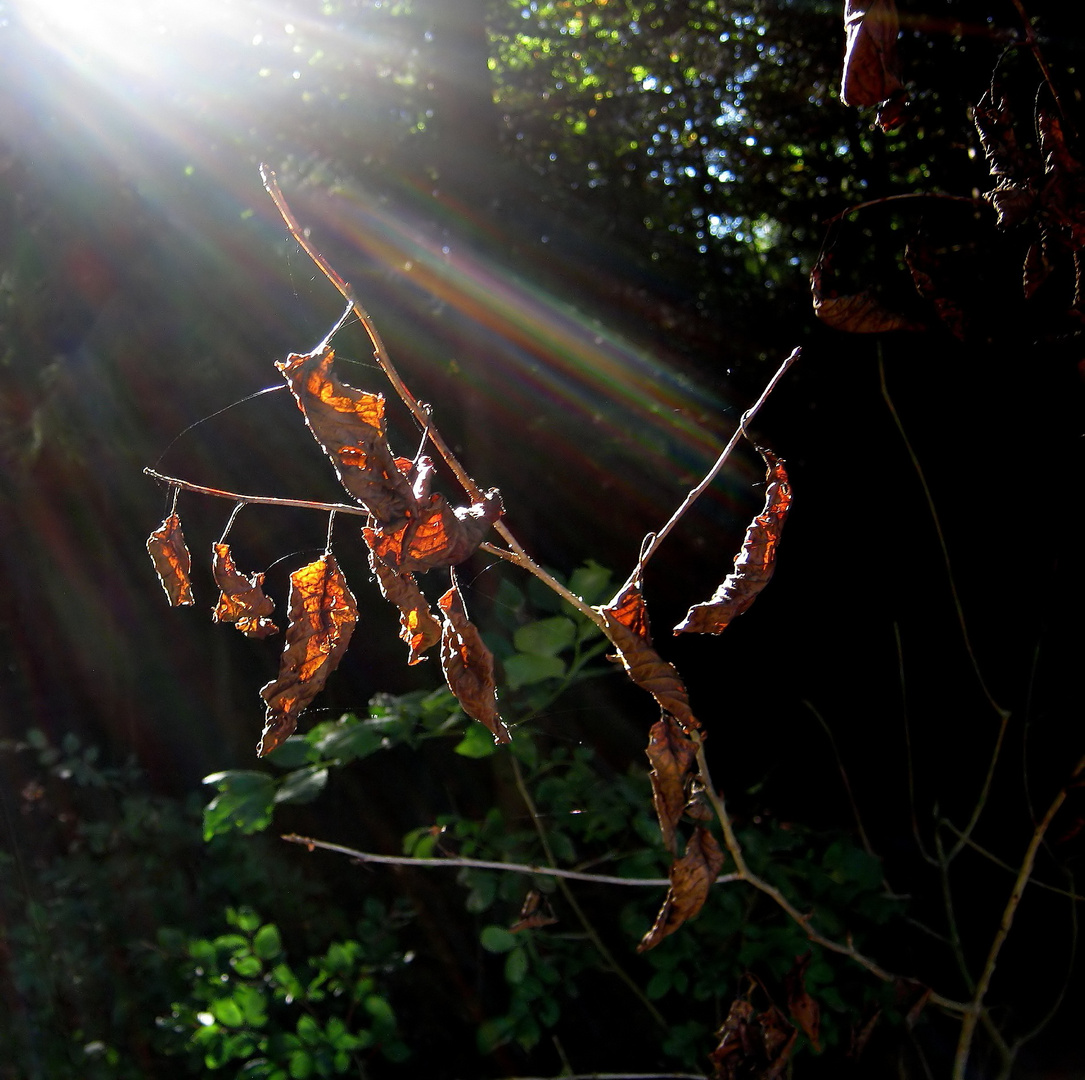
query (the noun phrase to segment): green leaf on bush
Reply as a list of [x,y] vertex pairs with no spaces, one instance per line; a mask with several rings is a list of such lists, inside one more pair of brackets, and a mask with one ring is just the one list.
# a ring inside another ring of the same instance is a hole
[[572,645],[576,635],[576,626],[572,620],[564,616],[556,616],[529,623],[521,627],[515,633],[513,639],[517,652],[541,656],[554,656]]
[[488,757],[495,753],[497,748],[493,735],[483,725],[472,722],[467,728],[463,738],[454,748],[454,752],[465,757],[478,759]]
[[505,953],[517,946],[517,937],[505,928],[494,924],[484,927],[480,935],[480,941],[484,949],[492,953]]
[[232,997],[226,997],[210,1002],[209,1010],[218,1022],[229,1027],[240,1027],[244,1021],[242,1009]]
[[264,960],[272,960],[282,952],[282,945],[280,933],[274,924],[267,924],[259,928],[253,939],[253,950],[256,956]]
[[249,834],[265,829],[271,823],[275,784],[273,778],[264,772],[244,770],[230,770],[205,776],[203,783],[216,785],[219,792],[204,809],[203,820],[205,842],[234,830]]
[[528,953],[522,946],[517,946],[508,953],[505,965],[505,979],[511,985],[517,985],[523,982],[528,969]]
[[503,663],[508,687],[513,690],[540,682],[550,678],[562,678],[566,671],[566,664],[560,657],[532,654],[517,653],[507,658]]
[[273,751],[266,756],[266,760],[283,769],[292,769],[297,768],[305,764],[309,758],[310,750],[309,740],[305,736],[293,735]]
[[308,803],[315,799],[325,787],[328,777],[328,768],[309,766],[287,774],[281,781],[274,797],[274,803]]

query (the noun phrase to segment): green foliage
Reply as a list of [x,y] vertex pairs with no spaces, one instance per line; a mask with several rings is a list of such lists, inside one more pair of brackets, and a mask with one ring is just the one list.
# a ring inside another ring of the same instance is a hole
[[407,962],[395,945],[395,928],[402,923],[402,912],[388,912],[378,900],[368,898],[355,938],[331,943],[324,952],[299,964],[290,962],[278,926],[265,922],[249,907],[226,910],[226,922],[232,929],[211,939],[201,938],[185,942],[182,970],[189,992],[157,1023],[170,1036],[167,1052],[195,1057],[209,1071],[232,1067],[238,1077],[275,1079],[337,1076],[362,1069],[364,1060],[377,1051],[392,1063],[406,1060],[410,1050],[400,1038],[395,1013],[387,998],[386,977]]

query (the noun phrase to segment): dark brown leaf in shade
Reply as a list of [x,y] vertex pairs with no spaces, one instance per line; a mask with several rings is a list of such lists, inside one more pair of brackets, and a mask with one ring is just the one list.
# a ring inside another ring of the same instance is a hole
[[554,924],[558,921],[554,915],[552,907],[538,890],[532,889],[528,893],[522,906],[518,920],[509,929],[511,933],[516,933],[531,929],[535,929]]
[[469,620],[459,591],[455,584],[438,601],[444,620],[441,644],[441,656],[442,668],[448,685],[457,698],[465,713],[483,724],[493,733],[496,743],[508,743],[512,738],[498,713],[493,655],[483,641],[476,627]]
[[874,106],[902,93],[897,52],[899,20],[894,0],[845,0],[844,22],[846,38],[844,66],[841,87],[841,99],[844,104],[854,106]]
[[384,563],[402,573],[421,573],[433,569],[457,565],[472,555],[491,526],[503,513],[503,506],[497,490],[490,490],[482,501],[468,507],[452,508],[440,494],[431,494],[423,505],[419,505],[405,521],[377,530],[373,550]]
[[326,347],[310,354],[292,354],[276,365],[286,380],[314,436],[331,460],[343,486],[383,524],[391,524],[409,516],[417,503],[409,481],[401,470],[385,439],[384,396],[355,389],[341,382],[332,370],[334,351]]
[[664,713],[662,717],[650,730],[650,740],[646,752],[652,767],[650,775],[654,803],[664,843],[672,853],[676,851],[676,826],[685,811],[696,758],[696,746],[672,715]]
[[901,313],[887,308],[870,289],[847,295],[835,295],[830,291],[823,288],[823,261],[819,258],[811,274],[811,283],[814,312],[818,319],[832,328],[851,333],[877,333],[901,330],[915,331],[922,330],[923,326]]
[[750,1001],[742,997],[733,1002],[726,1020],[717,1033],[718,1045],[710,1055],[716,1080],[775,1080],[784,1074],[799,1035],[774,1005],[758,1014]]
[[641,593],[639,575],[635,574],[609,603],[597,609],[606,621],[608,635],[630,679],[653,696],[664,711],[675,717],[687,731],[700,726],[690,708],[687,690],[676,669],[652,648],[646,610]]
[[861,1056],[869,1042],[870,1038],[882,1015],[882,1011],[879,1007],[869,1015],[864,1017],[850,1029],[847,1057],[855,1060]]
[[669,874],[670,886],[667,896],[653,926],[638,945],[637,952],[643,952],[652,948],[687,921],[699,913],[723,864],[724,856],[718,843],[709,831],[698,825],[687,843],[684,854],[672,864]]
[[282,744],[295,730],[299,715],[319,692],[344,655],[357,621],[357,605],[333,555],[327,554],[292,573],[289,601],[289,618],[278,678],[264,686],[260,693],[266,703],[265,724],[258,751],[262,757]]
[[960,305],[943,291],[946,271],[939,257],[924,237],[916,237],[907,244],[905,250],[905,261],[918,293],[932,305],[942,322],[958,340],[964,340],[966,333],[965,315]]
[[767,486],[764,507],[748,527],[741,550],[734,560],[734,570],[728,575],[708,601],[691,607],[682,623],[675,627],[675,633],[691,632],[719,634],[732,620],[749,608],[773,575],[780,538],[791,504],[792,494],[784,462],[767,449],[757,448],[767,466]]
[[397,573],[386,565],[373,550],[378,538],[372,528],[364,527],[363,536],[370,549],[369,563],[384,597],[399,608],[400,615],[400,637],[409,647],[408,665],[416,664],[427,658],[423,654],[440,641],[442,634],[441,624],[433,614],[427,601],[410,573]]
[[190,578],[191,568],[191,556],[184,539],[179,516],[175,512],[169,516],[148,537],[146,545],[161,583],[171,606],[185,606],[194,604]]
[[274,602],[264,594],[262,586],[264,578],[262,573],[255,574],[250,578],[237,571],[228,544],[219,542],[213,545],[212,573],[220,591],[220,597],[213,613],[213,620],[218,623],[232,623],[245,637],[263,639],[278,632],[278,628],[269,617],[274,610]]
[[797,960],[795,965],[785,977],[785,985],[790,1016],[810,1042],[815,1052],[819,1052],[820,1010],[818,1003],[807,993],[805,986],[805,974],[813,957],[808,952]]

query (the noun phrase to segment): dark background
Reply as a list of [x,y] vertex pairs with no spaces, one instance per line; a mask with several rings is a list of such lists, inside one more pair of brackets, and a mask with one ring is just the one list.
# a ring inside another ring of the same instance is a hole
[[[197,606],[169,612],[143,546],[167,498],[142,467],[242,493],[339,500],[336,481],[286,393],[246,396],[277,383],[273,360],[313,347],[340,313],[338,299],[285,232],[259,181],[258,161],[273,165],[298,216],[371,312],[402,372],[481,485],[501,488],[510,528],[539,561],[567,573],[588,557],[626,574],[646,532],[661,525],[710,462],[780,360],[798,344],[805,353],[755,423],[756,435],[787,459],[796,495],[781,562],[769,591],[721,640],[662,640],[708,730],[716,777],[738,806],[821,825],[851,822],[831,749],[807,702],[829,722],[879,850],[911,866],[904,736],[908,718],[921,816],[967,814],[987,765],[998,721],[970,664],[924,490],[880,391],[879,363],[938,510],[975,658],[992,697],[1012,713],[1008,757],[983,834],[1012,864],[1031,829],[1026,792],[1042,806],[1080,753],[1081,340],[1068,261],[1033,304],[1018,289],[1028,229],[998,233],[991,216],[933,205],[895,222],[872,215],[854,272],[918,318],[920,331],[852,336],[816,323],[806,280],[832,215],[856,202],[909,191],[976,196],[993,185],[968,114],[1020,23],[1011,3],[903,3],[902,57],[913,98],[911,124],[889,138],[839,102],[840,13],[832,3],[743,4],[727,49],[703,30],[706,4],[668,4],[597,56],[587,36],[577,57],[623,90],[592,104],[583,69],[561,80],[541,52],[517,68],[501,50],[525,19],[513,4],[433,0],[395,9],[377,4],[220,4],[179,15],[147,5],[144,26],[70,30],[28,3],[0,6],[0,734],[75,732],[114,761],[133,753],[159,792],[183,795],[214,770],[251,766],[262,717],[257,689],[275,674],[278,644],[248,642],[209,621],[214,591],[203,555],[228,518],[230,504],[183,493],[179,504],[196,567]],[[713,489],[681,524],[653,564],[646,588],[658,633],[719,583],[760,500],[758,458],[741,446]],[[364,611],[352,648],[310,717],[363,707],[373,693],[436,685],[435,665],[408,669],[349,522],[338,523],[335,547]],[[256,507],[242,512],[230,536],[241,568],[269,567],[269,593],[283,598],[289,571],[324,547],[324,515]],[[963,340],[886,269],[901,226],[919,222],[960,252],[941,286],[967,318]],[[1081,44],[1055,3],[1029,5],[1070,112],[1079,116]],[[646,698],[618,689],[604,707],[602,750],[617,763],[638,758],[652,714]],[[1037,906],[1005,966],[1009,982],[1031,979],[1032,957],[1067,948],[1060,926]],[[685,49],[697,75],[665,88],[616,73],[636,52],[667,69],[666,49]],[[353,327],[335,341],[348,382],[380,388],[365,339]],[[461,575],[481,622],[504,567],[477,555]],[[394,813],[373,797],[361,827],[391,835],[383,817],[412,818],[409,769]],[[592,714],[573,701],[570,738],[593,740]],[[324,836],[351,843],[358,831],[330,810]],[[392,448],[411,453],[416,434],[397,412]],[[743,109],[713,124],[707,101]],[[1047,1055],[1065,1053],[1057,1023]],[[681,135],[700,133],[695,161]],[[732,227],[705,233],[710,214]]]

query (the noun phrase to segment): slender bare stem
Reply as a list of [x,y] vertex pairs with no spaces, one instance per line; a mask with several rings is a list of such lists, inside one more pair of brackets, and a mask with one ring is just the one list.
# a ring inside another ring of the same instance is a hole
[[[286,834],[281,839],[306,847],[326,850],[347,856],[360,862],[433,868],[470,868],[494,870],[529,875],[538,875],[603,884],[639,887],[668,887],[670,883],[668,878],[625,878],[614,875],[594,874],[553,867],[456,857],[426,858],[377,854],[295,834]],[[715,883],[724,884],[737,880],[737,875],[720,875]]]
[[985,998],[995,971],[999,955],[1009,933],[1022,898],[1033,872],[1036,856],[1047,831],[1066,798],[1069,788],[1085,770],[1085,755],[1077,763],[1068,781],[1056,794],[1043,817],[1037,824],[1025,852],[1013,887],[1004,909],[998,930],[993,939],[972,1000],[964,1016],[953,1067],[952,1080],[964,1080],[976,1027],[981,1017]]
[[747,425],[762,407],[788,369],[801,355],[801,348],[796,348],[782,363],[765,387],[758,399],[744,414],[739,425],[707,474],[688,494],[666,523],[653,537],[642,552],[638,564],[638,570],[643,568],[665,538],[696,500],[711,484],[744,434]]

